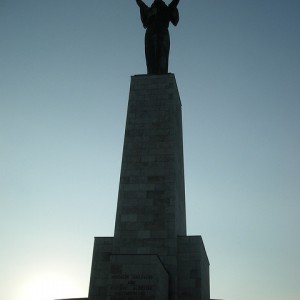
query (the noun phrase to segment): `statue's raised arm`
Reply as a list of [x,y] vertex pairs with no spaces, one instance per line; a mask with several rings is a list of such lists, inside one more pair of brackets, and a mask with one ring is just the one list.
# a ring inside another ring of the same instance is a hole
[[142,0],[136,0],[136,2],[138,5],[140,9],[140,17],[143,24],[144,28],[147,28],[147,23],[149,8]]
[[136,0],[136,2],[140,8],[142,6],[144,5],[145,6],[147,5],[141,0]]
[[180,1],[181,0],[173,0],[169,5],[169,7],[177,7]]
[[143,25],[146,29],[145,42],[145,51],[148,74],[164,74],[168,73],[168,61],[170,46],[170,40],[168,28],[170,21],[175,26],[179,23],[179,13],[177,7],[179,3],[179,0],[172,0],[170,4],[167,6],[163,0],[154,0],[151,6],[149,7],[141,0],[135,0],[140,9],[140,14]]
[[177,25],[179,21],[179,12],[177,8],[178,5],[180,0],[174,0],[169,4],[170,14],[170,19],[171,23],[175,26],[177,26]]

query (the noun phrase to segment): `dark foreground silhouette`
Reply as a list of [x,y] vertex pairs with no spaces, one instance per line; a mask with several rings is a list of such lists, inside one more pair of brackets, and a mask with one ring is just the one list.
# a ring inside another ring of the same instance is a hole
[[179,13],[177,7],[179,0],[174,0],[167,6],[163,0],[155,0],[149,8],[142,0],[136,0],[137,3],[140,9],[141,20],[146,31],[145,38],[145,52],[147,68],[147,74],[168,74],[168,65],[170,46],[170,40],[168,28],[170,21],[175,27],[179,21]]

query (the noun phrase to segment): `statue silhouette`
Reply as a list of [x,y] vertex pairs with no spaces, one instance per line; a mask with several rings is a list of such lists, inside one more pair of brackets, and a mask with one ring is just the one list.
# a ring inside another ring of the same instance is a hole
[[146,31],[145,38],[145,54],[148,74],[164,74],[168,73],[168,63],[170,47],[170,40],[168,28],[170,21],[175,26],[179,23],[179,13],[177,7],[179,0],[174,0],[167,6],[163,0],[154,0],[153,4],[149,7],[141,0],[136,0],[137,3],[140,9],[141,20]]

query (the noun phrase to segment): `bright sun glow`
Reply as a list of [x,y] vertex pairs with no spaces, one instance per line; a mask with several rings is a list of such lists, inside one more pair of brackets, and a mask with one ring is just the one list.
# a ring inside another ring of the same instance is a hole
[[71,281],[67,278],[61,274],[57,273],[46,273],[42,274],[38,274],[37,276],[31,277],[26,280],[23,288],[20,292],[19,300],[50,300],[67,298],[76,297],[76,294],[78,294],[78,285]]

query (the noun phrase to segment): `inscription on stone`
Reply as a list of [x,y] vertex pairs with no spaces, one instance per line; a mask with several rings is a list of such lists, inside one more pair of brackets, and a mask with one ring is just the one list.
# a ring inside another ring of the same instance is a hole
[[155,283],[154,276],[149,274],[115,274],[111,276],[110,296],[110,300],[136,300],[140,299],[151,300],[155,300],[155,295],[152,293],[155,293]]

